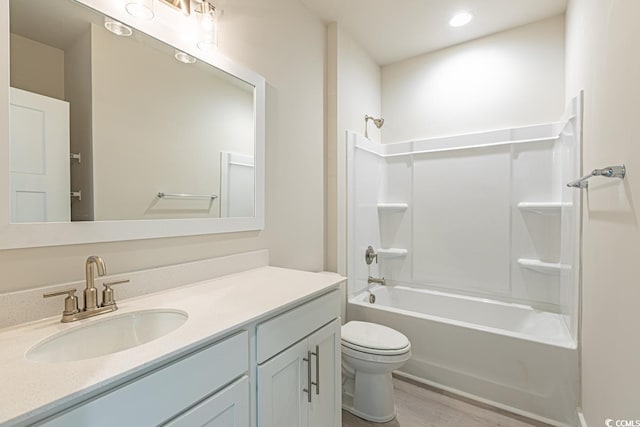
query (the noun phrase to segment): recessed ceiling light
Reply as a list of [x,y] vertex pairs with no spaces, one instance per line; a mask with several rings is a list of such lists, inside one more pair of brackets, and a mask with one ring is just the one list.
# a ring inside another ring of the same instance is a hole
[[105,28],[114,34],[127,37],[132,35],[132,29],[120,22],[112,19],[105,16],[104,20],[104,24]]
[[467,12],[460,12],[453,16],[449,21],[449,25],[453,27],[458,27],[463,26],[467,24],[473,19],[473,15],[471,13]]
[[175,53],[174,56],[177,61],[187,64],[192,64],[196,62],[196,59],[193,57],[184,52],[175,49]]

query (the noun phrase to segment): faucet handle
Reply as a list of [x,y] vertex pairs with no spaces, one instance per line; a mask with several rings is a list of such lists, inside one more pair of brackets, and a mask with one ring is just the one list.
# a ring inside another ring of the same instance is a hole
[[47,298],[64,295],[67,295],[64,302],[65,306],[63,313],[63,316],[67,316],[75,314],[79,312],[78,305],[78,299],[75,295],[76,290],[75,288],[65,289],[66,290],[52,292],[43,294],[43,298]]
[[127,279],[123,280],[111,282],[107,282],[103,283],[104,288],[102,293],[103,295],[103,300],[102,307],[105,307],[115,305],[115,302],[113,290],[111,287],[112,286],[131,282]]
[[376,264],[378,263],[378,255],[374,250],[372,246],[368,246],[365,252],[365,260],[367,265],[371,265],[374,260],[375,260]]

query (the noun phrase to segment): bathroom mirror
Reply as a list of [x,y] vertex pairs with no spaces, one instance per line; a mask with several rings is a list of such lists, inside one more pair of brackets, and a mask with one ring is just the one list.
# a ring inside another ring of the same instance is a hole
[[[0,147],[4,153],[1,187],[8,204],[1,214],[0,248],[39,246],[262,229],[264,221],[264,78],[215,53],[198,50],[199,26],[195,16],[189,17],[157,1],[152,20],[142,20],[126,13],[125,3],[106,0],[11,0],[1,13],[8,15],[10,24],[2,33],[10,47],[4,69],[10,82],[1,116],[7,136]],[[118,24],[119,35],[106,29]]]

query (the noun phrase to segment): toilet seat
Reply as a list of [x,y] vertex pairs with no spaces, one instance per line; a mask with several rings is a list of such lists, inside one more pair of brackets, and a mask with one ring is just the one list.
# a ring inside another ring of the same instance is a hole
[[342,327],[342,345],[343,349],[349,349],[355,352],[378,356],[388,356],[403,355],[409,352],[411,347],[408,338],[400,332],[382,325],[365,322],[355,321],[350,321]]
[[341,349],[343,356],[349,356],[360,360],[382,364],[393,364],[401,362],[406,362],[411,356],[410,346],[406,348],[403,353],[388,354],[378,354],[369,352],[365,352],[345,346],[343,342]]

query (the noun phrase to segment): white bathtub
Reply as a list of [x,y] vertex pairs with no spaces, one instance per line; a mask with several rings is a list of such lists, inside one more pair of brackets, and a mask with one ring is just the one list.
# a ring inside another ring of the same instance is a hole
[[402,286],[378,286],[371,289],[377,299],[374,304],[369,303],[369,293],[365,291],[350,297],[347,312],[349,320],[362,320],[384,324],[403,332],[411,340],[413,357],[402,369],[400,373],[421,381],[557,425],[576,425],[575,410],[578,404],[578,355],[575,343],[568,331],[565,320],[560,314],[537,311],[527,306]]

